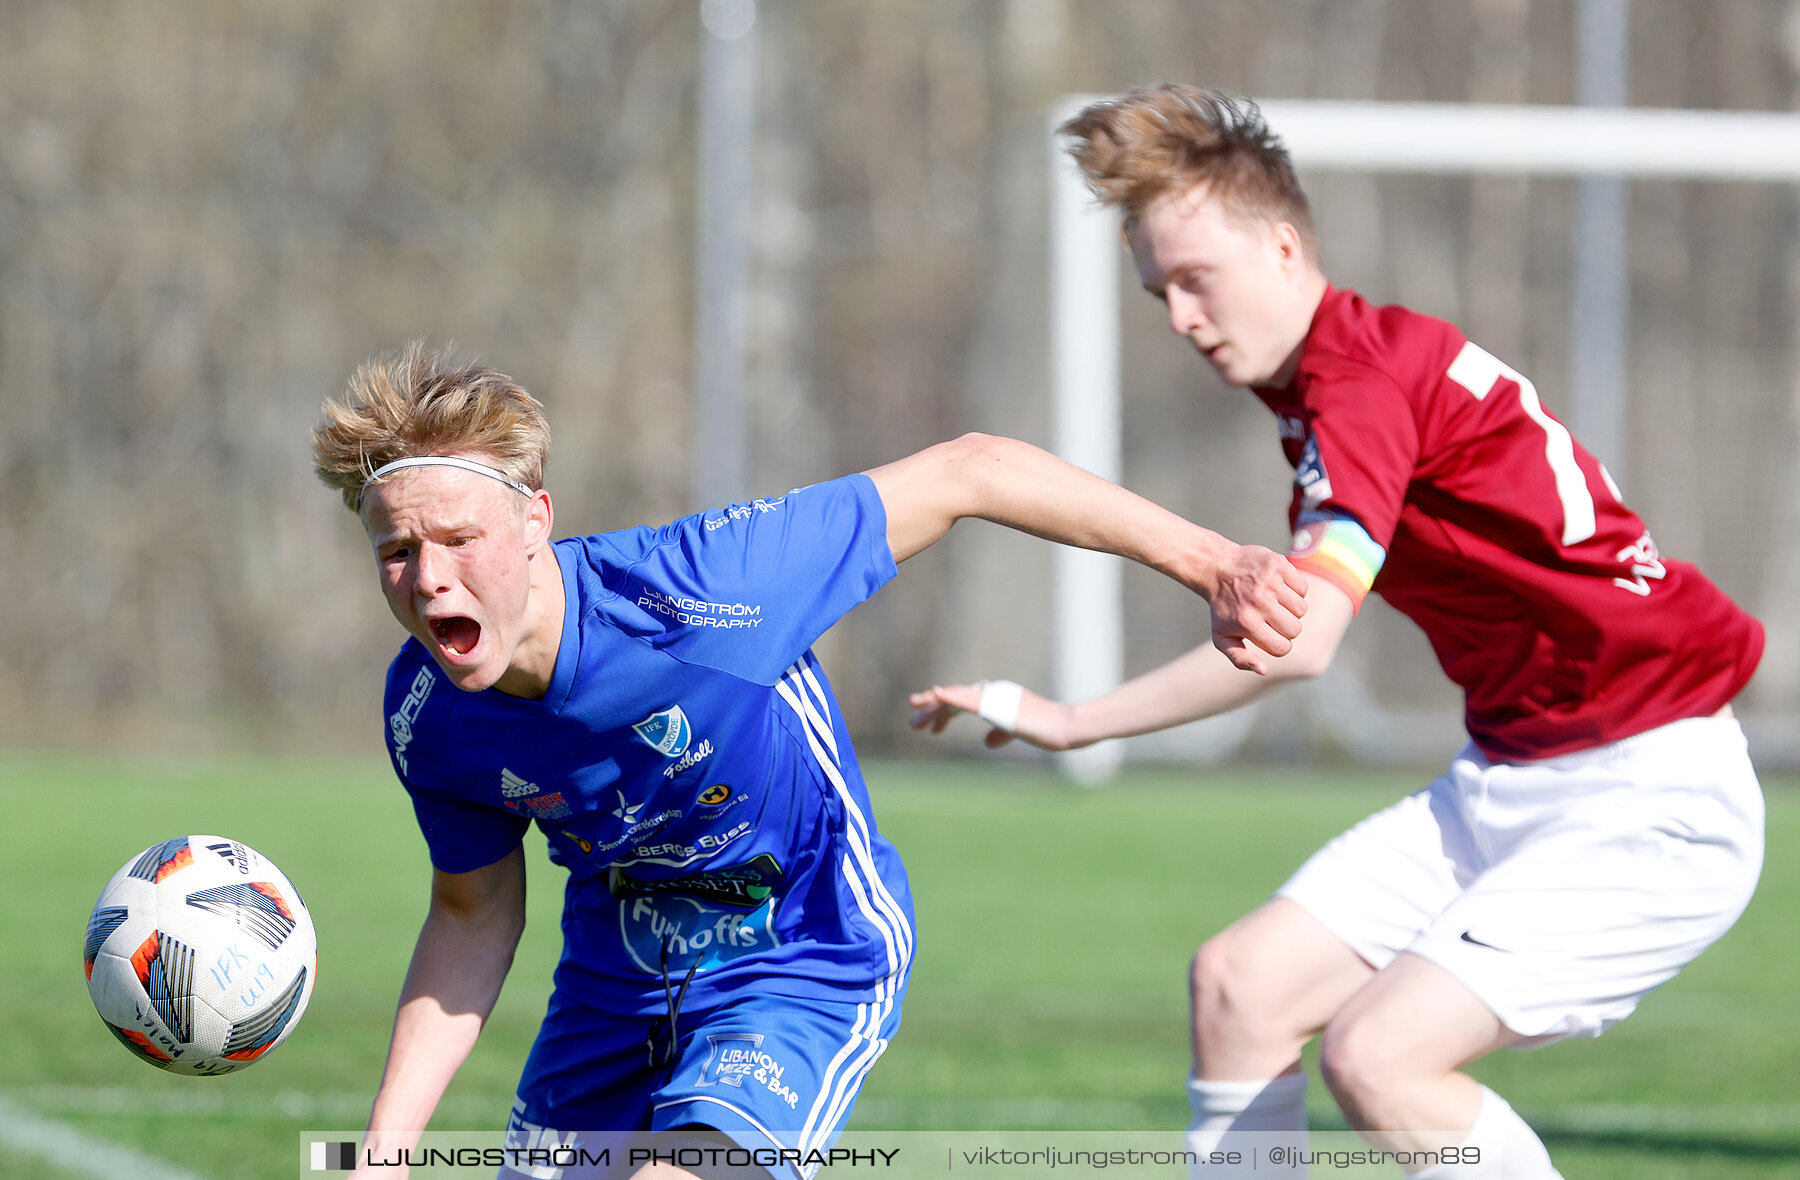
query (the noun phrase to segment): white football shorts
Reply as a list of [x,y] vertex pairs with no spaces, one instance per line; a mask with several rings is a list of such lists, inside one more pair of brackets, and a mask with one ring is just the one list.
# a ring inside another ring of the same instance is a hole
[[1527,1047],[1602,1034],[1729,929],[1751,898],[1763,859],[1763,800],[1740,725],[1728,716],[1683,720],[1612,744],[1529,763],[1493,763],[1470,744],[1429,787],[1370,817],[1320,849],[1276,893],[1301,905],[1378,970],[1404,950],[1436,962],[1472,990]]

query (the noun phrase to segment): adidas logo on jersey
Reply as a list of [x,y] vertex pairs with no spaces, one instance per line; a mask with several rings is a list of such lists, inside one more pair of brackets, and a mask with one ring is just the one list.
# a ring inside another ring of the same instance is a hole
[[524,780],[509,769],[503,768],[501,772],[501,790],[504,798],[516,798],[537,793],[540,788],[535,784]]

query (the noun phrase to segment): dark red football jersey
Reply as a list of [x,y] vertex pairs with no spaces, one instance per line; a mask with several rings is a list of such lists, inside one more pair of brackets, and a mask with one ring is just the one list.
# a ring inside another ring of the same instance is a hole
[[1763,628],[1692,565],[1661,557],[1642,520],[1624,505],[1609,474],[1542,406],[1531,382],[1469,340],[1452,324],[1396,306],[1374,307],[1352,291],[1330,288],[1315,315],[1291,388],[1254,390],[1278,417],[1284,452],[1297,471],[1290,514],[1296,564],[1341,586],[1358,602],[1367,585],[1423,628],[1445,672],[1465,693],[1467,730],[1490,758],[1537,759],[1613,741],[1683,718],[1709,715],[1731,700],[1749,680],[1763,651]]

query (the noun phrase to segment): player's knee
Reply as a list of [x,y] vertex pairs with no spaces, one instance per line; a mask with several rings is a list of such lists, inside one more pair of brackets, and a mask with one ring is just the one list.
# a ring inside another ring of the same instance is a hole
[[1377,1110],[1403,1084],[1403,1066],[1368,1022],[1351,1019],[1338,1019],[1326,1025],[1320,1041],[1320,1075],[1347,1115],[1355,1120],[1359,1112],[1367,1116]]
[[1216,938],[1201,945],[1192,958],[1189,971],[1189,990],[1191,1007],[1196,1016],[1202,1013],[1211,1013],[1224,1006],[1227,982],[1234,967],[1229,951]]
[[1196,1027],[1203,1032],[1227,1027],[1244,1032],[1276,1031],[1265,1026],[1279,1023],[1279,1014],[1263,1002],[1270,992],[1258,969],[1256,952],[1227,931],[1203,944],[1193,958],[1190,969],[1190,996]]

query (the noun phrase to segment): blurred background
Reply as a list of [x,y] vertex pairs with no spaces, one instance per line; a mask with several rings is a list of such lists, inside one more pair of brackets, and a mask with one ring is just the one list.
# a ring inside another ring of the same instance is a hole
[[[660,522],[709,505],[708,408],[693,397],[709,271],[698,254],[703,173],[703,93],[741,121],[742,447],[739,496],[763,495],[877,464],[973,428],[1048,443],[1048,110],[1061,96],[1177,79],[1268,97],[1564,104],[1578,100],[1577,0],[670,0],[399,0],[389,3],[5,0],[0,18],[0,745],[186,754],[233,750],[378,751],[381,675],[401,635],[380,604],[359,525],[311,475],[306,438],[319,406],[363,359],[421,336],[508,372],[548,402],[555,436],[548,480],[565,534]],[[1625,185],[1627,429],[1604,458],[1667,555],[1696,561],[1769,626],[1770,648],[1744,706],[1774,735],[1800,714],[1800,198],[1793,185],[1639,180]],[[1552,177],[1379,176],[1306,172],[1333,280],[1449,319],[1535,381],[1548,408],[1568,419],[1576,181]],[[899,581],[820,646],[865,753],[922,755],[969,749],[976,727],[944,744],[909,735],[904,693],[931,682],[993,675],[1049,684],[1049,549],[977,524],[906,566]],[[1266,410],[1218,382],[1126,281],[1122,482],[1239,540],[1284,545],[1288,478]],[[1334,677],[1263,708],[1240,750],[1267,759],[1405,758],[1452,749],[1461,704],[1412,625],[1372,598]],[[1635,106],[1791,111],[1800,105],[1800,2],[1618,0],[1626,21],[1625,100]],[[1126,574],[1126,672],[1144,671],[1206,637],[1203,605],[1140,571]],[[733,99],[706,46],[752,38],[755,69]],[[1358,741],[1372,716],[1396,732],[1391,743]]]

